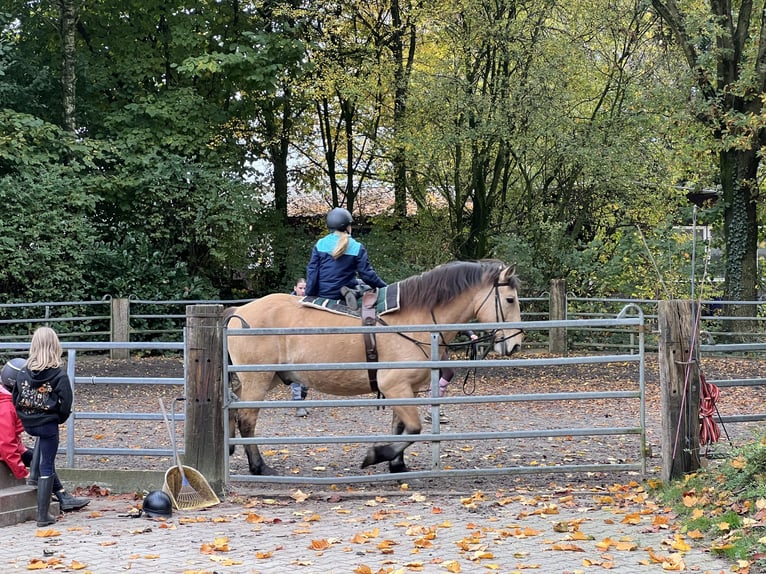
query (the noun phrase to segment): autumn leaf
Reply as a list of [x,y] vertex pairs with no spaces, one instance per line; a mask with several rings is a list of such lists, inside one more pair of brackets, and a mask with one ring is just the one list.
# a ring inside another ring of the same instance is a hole
[[309,549],[319,551],[328,549],[331,545],[327,539],[317,539],[313,540],[312,539]]
[[309,498],[311,494],[304,493],[299,489],[291,493],[290,497],[296,501],[297,502],[303,502]]
[[460,563],[454,560],[449,560],[442,563],[441,565],[447,572],[454,573],[461,573],[461,568]]
[[746,458],[742,455],[740,455],[735,458],[729,461],[730,466],[737,469],[742,469],[746,466],[747,462]]
[[562,551],[585,552],[582,548],[573,544],[562,544],[556,543],[558,544],[553,544],[552,549],[555,550]]
[[60,536],[61,532],[54,529],[47,529],[43,530],[37,529],[34,537],[53,537]]
[[661,564],[662,569],[668,571],[683,571],[686,567],[682,557],[680,554],[672,554],[665,560]]

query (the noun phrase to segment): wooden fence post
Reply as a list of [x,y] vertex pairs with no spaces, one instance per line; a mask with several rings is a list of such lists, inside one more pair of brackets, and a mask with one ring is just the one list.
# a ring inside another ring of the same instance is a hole
[[[111,301],[110,342],[129,342],[130,337],[129,332],[129,313],[130,303],[127,298],[113,298]],[[130,356],[130,350],[122,348],[112,348],[110,351],[110,358],[116,360],[127,360]]]
[[196,469],[207,479],[211,487],[219,496],[223,495],[225,484],[223,442],[222,325],[223,305],[211,304],[187,305],[186,312],[187,344],[186,361],[186,402],[185,454],[183,463]]
[[699,368],[694,361],[697,356],[696,347],[698,343],[695,336],[695,347],[691,348],[692,336],[692,324],[691,301],[659,301],[658,312],[659,338],[659,366],[661,398],[662,444],[662,480],[666,482],[700,468],[699,451],[699,407],[700,393]]
[[[567,320],[567,307],[566,280],[562,279],[553,279],[550,284],[549,307],[549,320],[554,321]],[[550,329],[549,334],[549,352],[553,354],[567,355],[567,332],[566,328],[555,327]]]

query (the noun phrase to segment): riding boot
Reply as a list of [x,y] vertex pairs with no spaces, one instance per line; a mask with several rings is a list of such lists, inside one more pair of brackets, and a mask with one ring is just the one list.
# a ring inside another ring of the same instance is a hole
[[54,493],[54,495],[59,502],[61,511],[67,511],[78,510],[88,505],[92,501],[86,497],[80,497],[74,496],[63,489]]
[[26,481],[27,485],[33,486],[37,485],[39,473],[40,451],[37,441],[33,450],[32,459],[30,463],[29,471],[29,475]]
[[357,299],[355,291],[346,287],[341,287],[341,294],[345,298],[346,306],[352,310],[356,310],[358,306]]
[[54,524],[56,520],[49,512],[51,500],[53,481],[53,476],[42,476],[38,478],[37,493],[37,526],[42,527]]

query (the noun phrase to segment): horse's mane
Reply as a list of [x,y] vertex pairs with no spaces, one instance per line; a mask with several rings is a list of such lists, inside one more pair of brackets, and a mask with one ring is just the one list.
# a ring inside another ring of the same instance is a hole
[[[501,261],[490,260],[480,261],[456,261],[440,265],[431,270],[416,276],[410,277],[399,282],[399,300],[401,308],[419,308],[432,309],[450,301],[467,289],[479,285],[493,285],[498,279],[505,266]],[[511,286],[517,290],[520,286],[520,279],[514,274],[510,279]]]

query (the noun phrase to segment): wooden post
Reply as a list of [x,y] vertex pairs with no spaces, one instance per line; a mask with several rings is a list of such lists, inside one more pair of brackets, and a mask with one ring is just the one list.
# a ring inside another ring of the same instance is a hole
[[[567,320],[567,314],[566,279],[552,279],[550,285],[549,308],[549,320],[554,321]],[[566,356],[568,352],[567,345],[567,332],[566,328],[555,327],[550,329],[549,334],[549,353]]]
[[699,406],[700,394],[699,367],[694,361],[697,356],[696,347],[698,343],[695,336],[695,347],[691,348],[692,336],[692,324],[691,301],[659,301],[658,317],[659,335],[659,367],[661,394],[662,447],[662,480],[666,482],[700,468],[699,451]]
[[[113,298],[111,301],[110,342],[129,342],[129,312],[130,304],[128,298]],[[112,348],[110,351],[110,358],[116,360],[127,360],[130,356],[130,350],[122,348],[118,349]]]
[[185,453],[183,463],[196,469],[205,477],[213,490],[221,497],[224,491],[223,414],[222,317],[224,306],[214,304],[186,306],[186,346],[186,402]]

